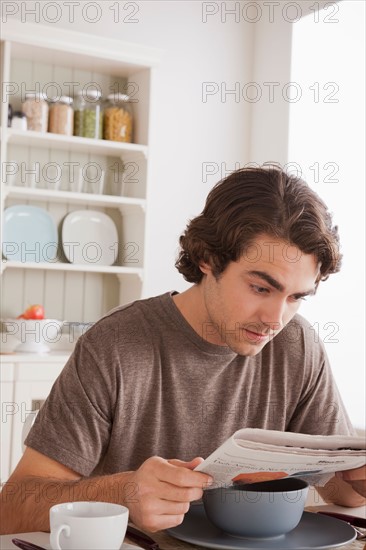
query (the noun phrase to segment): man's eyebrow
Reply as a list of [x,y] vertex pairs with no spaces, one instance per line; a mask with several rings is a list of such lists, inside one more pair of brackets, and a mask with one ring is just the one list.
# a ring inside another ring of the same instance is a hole
[[[277,290],[281,292],[285,290],[283,285],[266,272],[253,270],[251,271],[247,271],[247,274],[253,276],[258,277],[265,281]],[[299,298],[315,294],[316,290],[315,288],[306,291],[293,294],[295,297]]]
[[247,271],[248,276],[249,275],[258,277],[265,281],[277,290],[282,291],[284,290],[284,286],[267,273],[263,271],[259,271],[253,270],[251,271]]

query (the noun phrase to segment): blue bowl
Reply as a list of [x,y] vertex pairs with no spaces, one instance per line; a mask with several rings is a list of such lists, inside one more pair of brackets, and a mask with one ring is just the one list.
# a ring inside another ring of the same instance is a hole
[[253,538],[270,538],[283,536],[297,526],[301,519],[303,513],[308,492],[308,485],[305,481],[295,478],[285,478],[277,480],[243,485],[235,485],[205,490],[203,497],[203,503],[207,517],[211,523],[221,530],[236,537]]

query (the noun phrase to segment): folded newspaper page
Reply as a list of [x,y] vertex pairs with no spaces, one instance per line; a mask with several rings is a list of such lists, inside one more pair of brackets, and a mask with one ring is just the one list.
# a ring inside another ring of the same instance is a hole
[[226,486],[238,483],[250,483],[277,479],[289,476],[303,478],[311,485],[323,486],[331,479],[336,471],[358,468],[366,464],[366,441],[364,437],[331,435],[332,436],[313,435],[279,431],[247,428],[238,430],[195,469],[210,474],[214,479],[214,486]]

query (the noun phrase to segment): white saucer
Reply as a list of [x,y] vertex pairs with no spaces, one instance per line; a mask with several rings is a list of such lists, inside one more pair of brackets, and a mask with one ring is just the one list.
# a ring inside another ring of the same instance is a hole
[[278,537],[273,539],[257,540],[233,537],[214,527],[205,516],[203,505],[193,505],[190,509],[181,525],[166,531],[169,535],[183,541],[208,548],[231,550],[269,550],[273,549],[282,550],[321,550],[337,548],[353,541],[356,537],[355,530],[348,523],[329,517],[314,513],[305,512],[298,526],[292,531],[282,537]]

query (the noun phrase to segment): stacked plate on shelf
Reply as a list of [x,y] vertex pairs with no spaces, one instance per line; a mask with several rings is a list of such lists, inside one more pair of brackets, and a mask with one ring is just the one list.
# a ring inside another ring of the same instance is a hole
[[[57,262],[58,240],[57,226],[48,212],[42,208],[26,205],[16,205],[5,209],[4,216],[2,252],[5,259],[23,262]],[[62,247],[66,258],[69,262],[74,264],[94,266],[109,266],[114,264],[118,255],[118,232],[112,219],[102,212],[91,210],[79,210],[70,213],[64,218],[62,226]]]
[[57,259],[58,239],[57,227],[49,213],[44,209],[38,207],[26,205],[17,205],[7,208],[4,212],[2,251],[4,259],[25,262],[53,262]]
[[84,265],[98,265],[111,266],[115,261],[118,254],[118,235],[116,227],[112,219],[102,212],[90,210],[80,210],[69,213],[64,219],[62,229],[62,244],[65,256],[69,262]]

